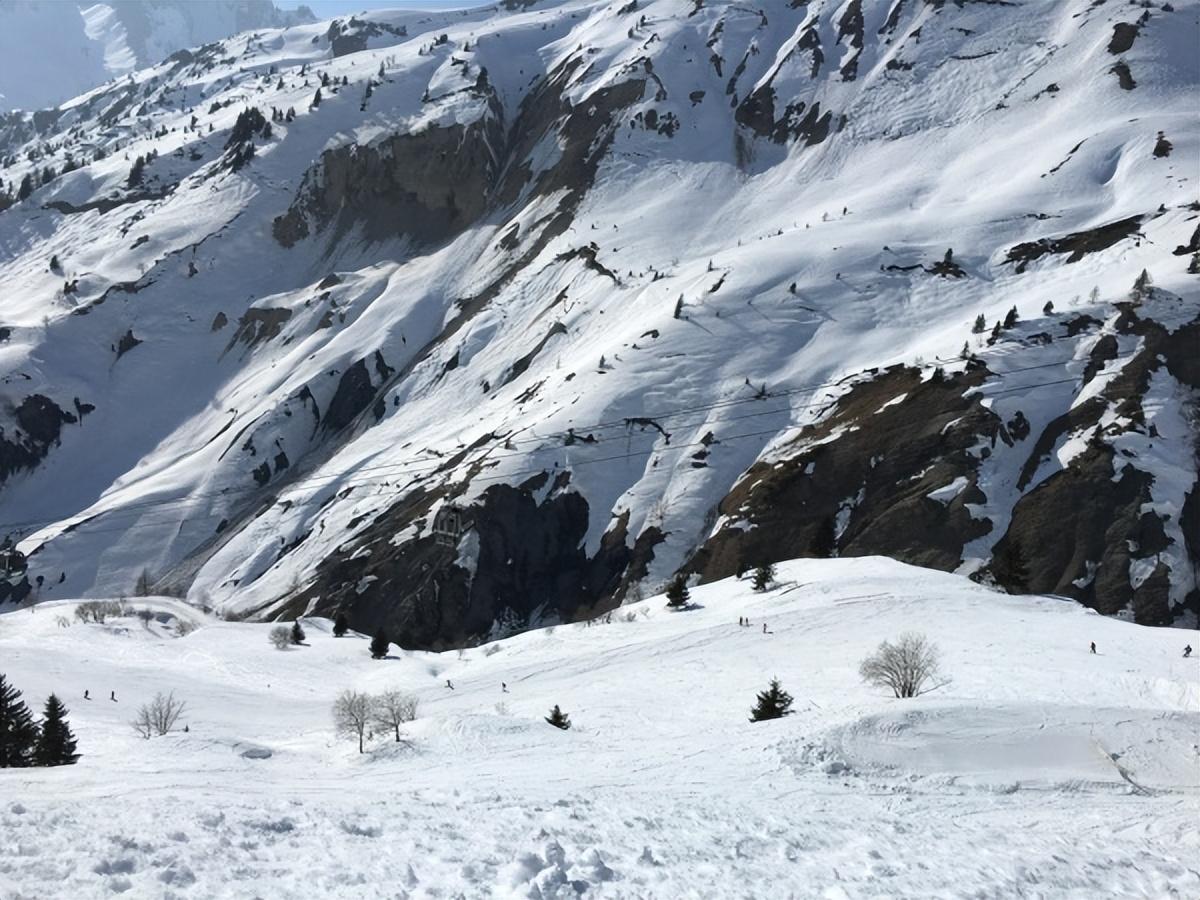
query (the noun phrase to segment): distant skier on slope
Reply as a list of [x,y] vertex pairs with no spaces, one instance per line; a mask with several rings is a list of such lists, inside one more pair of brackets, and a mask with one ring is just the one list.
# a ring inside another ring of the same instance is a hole
[[1190,658],[1193,649],[1190,644],[1185,646],[1183,653],[1183,658]]
[[449,689],[453,690],[455,688],[454,687],[450,679],[446,679],[446,687]]
[[1096,645],[1094,641],[1090,643],[1090,653],[1092,654],[1097,654]]

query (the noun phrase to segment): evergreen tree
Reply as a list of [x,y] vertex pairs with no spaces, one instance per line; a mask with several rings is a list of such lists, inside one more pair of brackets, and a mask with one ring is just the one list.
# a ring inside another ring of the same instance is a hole
[[1149,294],[1149,290],[1153,283],[1151,277],[1146,269],[1143,269],[1135,281],[1132,289],[1130,293],[1130,299],[1136,302],[1142,300]]
[[1019,545],[1016,541],[1009,540],[1002,551],[995,556],[992,565],[993,579],[1010,593],[1022,593],[1028,589],[1029,573],[1025,557]]
[[753,578],[753,587],[755,591],[761,592],[765,592],[773,582],[775,577],[775,573],[773,565],[769,564],[766,564],[756,567]]
[[22,180],[18,189],[17,196],[18,202],[25,200],[32,194],[34,187],[31,175],[27,172]]
[[562,712],[557,704],[552,709],[550,715],[544,719],[553,726],[562,730],[568,730],[572,727],[568,714]]
[[338,611],[335,616],[333,628],[333,633],[335,637],[343,637],[349,629],[349,625],[348,618],[344,612]]
[[972,329],[972,334],[981,334],[987,329],[985,316],[982,313],[977,316]]
[[373,659],[382,659],[386,657],[390,646],[390,641],[383,626],[380,626],[376,632],[370,643],[369,649]]
[[322,101],[322,94],[320,88],[318,88],[311,102],[310,107],[314,109],[319,107]]
[[666,593],[667,599],[667,607],[673,609],[682,609],[686,607],[690,601],[690,593],[684,576],[681,574],[676,576],[668,588]]
[[781,718],[791,713],[792,696],[781,688],[778,678],[772,678],[768,690],[758,693],[756,703],[751,712],[750,721],[754,722]]
[[812,555],[819,558],[830,558],[835,555],[837,548],[836,526],[832,516],[828,516],[820,524],[811,544]]
[[130,170],[127,181],[128,187],[133,187],[141,184],[143,180],[146,161],[142,155],[136,156],[136,158]]
[[46,702],[40,732],[34,751],[34,762],[40,766],[50,766],[69,765],[75,763],[78,757],[76,753],[76,740],[66,719],[67,710],[55,695],[51,693]]
[[1043,314],[1048,316],[1053,314],[1054,310],[1054,305],[1052,301],[1047,301],[1043,308]]
[[1018,314],[1016,306],[1013,306],[1006,315],[1003,325],[1005,329],[1011,328],[1015,326],[1018,320]]
[[305,640],[306,636],[304,631],[297,619],[293,624],[290,635],[291,644],[297,645],[302,644]]
[[38,737],[38,729],[28,708],[22,700],[20,691],[8,684],[4,675],[0,673],[0,768],[29,766],[32,762],[32,756]]

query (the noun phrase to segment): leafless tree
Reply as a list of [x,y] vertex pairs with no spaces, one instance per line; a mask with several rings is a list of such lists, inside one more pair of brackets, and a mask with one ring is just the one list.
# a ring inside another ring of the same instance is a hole
[[147,739],[154,735],[164,736],[173,730],[179,718],[186,709],[186,703],[175,699],[173,693],[165,695],[159,692],[151,703],[142,705],[139,709],[135,718],[131,723],[137,733]]
[[269,633],[269,640],[274,647],[279,650],[287,650],[291,645],[293,639],[290,626],[280,625],[271,629]]
[[394,731],[396,742],[401,742],[400,727],[406,723],[416,719],[417,699],[412,695],[393,688],[374,698],[372,721],[382,729],[389,729]]
[[336,698],[333,708],[333,714],[336,731],[340,736],[357,737],[360,754],[364,751],[363,744],[366,731],[373,718],[374,704],[370,694],[349,690],[345,690]]
[[861,677],[870,684],[891,689],[897,698],[912,698],[924,692],[926,683],[937,676],[939,653],[937,647],[929,642],[923,634],[907,632],[900,635],[894,644],[885,640],[880,644],[875,653],[862,661],[859,670]]

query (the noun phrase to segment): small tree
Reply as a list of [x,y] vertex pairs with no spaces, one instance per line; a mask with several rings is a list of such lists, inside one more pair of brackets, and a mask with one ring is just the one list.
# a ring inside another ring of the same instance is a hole
[[4,675],[0,673],[0,768],[23,767],[31,765],[38,736],[38,729],[28,708],[21,698],[21,692],[8,683]]
[[769,564],[766,564],[756,567],[753,578],[753,587],[756,592],[764,592],[768,590],[773,583],[775,578],[775,571],[773,565]]
[[186,704],[174,698],[173,692],[166,695],[159,692],[151,703],[141,706],[131,724],[137,733],[147,740],[154,735],[163,736],[173,731],[178,720],[186,708]]
[[320,88],[318,88],[315,93],[310,105],[310,108],[315,109],[319,107],[322,101],[322,94]]
[[372,713],[373,721],[381,728],[395,731],[395,742],[401,742],[400,727],[408,722],[416,720],[417,700],[413,695],[394,689],[387,691],[375,698]]
[[896,698],[912,698],[923,692],[924,684],[937,675],[939,654],[935,645],[929,643],[923,634],[908,632],[901,635],[894,644],[885,640],[878,647],[875,653],[861,661],[859,672],[864,681],[875,686],[891,688]]
[[344,612],[338,611],[335,616],[333,628],[333,635],[336,637],[343,637],[349,629],[349,624],[347,616]]
[[1043,314],[1047,316],[1052,315],[1054,311],[1054,305],[1052,301],[1047,301],[1043,308]]
[[783,690],[778,679],[773,677],[767,690],[759,693],[751,713],[750,721],[754,722],[780,718],[792,713],[791,707],[793,702],[792,695]]
[[1130,293],[1130,299],[1135,302],[1143,300],[1149,293],[1153,282],[1147,270],[1143,269],[1135,281]]
[[556,705],[552,708],[549,716],[545,717],[546,721],[553,726],[565,731],[571,729],[571,723],[569,719],[569,715],[561,711],[560,706]]
[[292,645],[292,630],[283,624],[272,628],[268,635],[270,643],[278,650],[286,650]]
[[298,620],[296,620],[291,627],[289,636],[291,644],[296,645],[300,645],[304,643],[306,635]]
[[972,334],[982,334],[987,328],[985,315],[981,313],[976,317],[972,330]]
[[340,736],[357,737],[359,753],[364,753],[364,736],[373,716],[374,706],[372,699],[368,694],[351,690],[347,690],[338,695],[333,707],[333,715],[336,731]]
[[380,626],[371,641],[369,647],[370,654],[373,659],[383,659],[387,656],[390,645],[390,641],[383,626]]
[[1014,305],[1007,313],[1002,326],[1006,329],[1014,328],[1019,318],[1016,306]]
[[134,595],[140,597],[146,597],[150,595],[152,590],[152,579],[147,568],[143,568],[140,573],[135,584],[134,591]]
[[666,593],[668,608],[677,610],[686,608],[690,601],[690,594],[684,575],[678,574],[671,583]]
[[40,766],[50,766],[69,765],[75,763],[78,757],[76,750],[76,740],[66,719],[67,710],[55,695],[51,693],[46,702],[39,736],[34,752],[35,763]]

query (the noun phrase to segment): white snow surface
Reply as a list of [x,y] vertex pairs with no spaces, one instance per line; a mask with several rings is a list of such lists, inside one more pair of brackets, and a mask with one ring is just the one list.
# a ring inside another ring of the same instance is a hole
[[[1000,595],[965,579],[876,558],[787,562],[766,594],[735,578],[692,589],[693,609],[675,613],[658,596],[622,609],[610,619],[534,631],[458,653],[403,652],[373,661],[364,635],[334,639],[327,619],[303,619],[308,644],[280,652],[267,644],[269,625],[218,621],[170,599],[134,599],[166,615],[148,627],[133,618],[63,628],[75,601],[58,601],[0,616],[0,668],[33,706],[53,690],[67,703],[82,755],[73,768],[0,770],[0,897],[499,897],[543,898],[1188,897],[1200,896],[1200,660],[1180,658],[1184,634],[1103,618],[1066,600]],[[942,676],[929,694],[903,701],[861,683],[856,668],[863,655],[916,624],[942,651]],[[380,733],[360,756],[353,741],[334,737],[329,706],[339,690],[412,691],[421,705],[401,744]],[[156,691],[171,691],[187,702],[186,731],[142,741],[126,722]],[[749,708],[773,676],[796,697],[793,715],[751,724]],[[542,720],[557,703],[575,726],[563,733]],[[171,615],[202,623],[186,638],[172,637]]]

